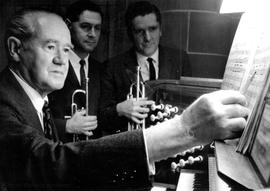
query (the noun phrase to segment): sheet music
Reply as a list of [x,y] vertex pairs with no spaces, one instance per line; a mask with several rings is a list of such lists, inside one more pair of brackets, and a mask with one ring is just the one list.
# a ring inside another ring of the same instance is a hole
[[270,47],[269,43],[270,41],[270,31],[265,29],[265,23],[263,26],[263,22],[258,22],[258,17],[254,17],[254,15],[250,13],[244,13],[241,19],[237,30],[235,36],[228,59],[224,74],[223,82],[221,88],[222,89],[230,89],[237,90],[244,94],[247,100],[247,106],[251,111],[247,121],[247,126],[244,131],[237,148],[237,151],[244,153],[249,148],[249,144],[254,130],[254,122],[257,117],[256,114],[262,103],[263,97],[266,93],[264,89],[267,84],[267,80],[269,73]]
[[247,83],[240,88],[240,92],[244,94],[247,98],[248,108],[252,111],[248,119],[247,126],[240,140],[237,150],[243,153],[245,153],[250,150],[250,144],[252,141],[254,134],[256,130],[256,124],[260,114],[261,109],[263,101],[269,86],[269,72],[270,50],[270,32],[267,30],[262,30],[258,35],[258,43],[256,46],[256,53],[255,51],[253,62],[249,70],[246,81]]
[[268,102],[265,106],[262,116],[259,126],[257,134],[251,152],[251,156],[264,179],[265,183],[268,183],[270,179],[270,138],[269,140],[270,134],[270,106]]
[[236,32],[232,46],[230,52],[226,66],[223,78],[223,82],[220,89],[227,89],[240,90],[242,83],[245,79],[246,74],[252,64],[253,58],[256,50],[256,46],[258,38],[258,29],[254,23],[249,23],[249,17],[243,14]]

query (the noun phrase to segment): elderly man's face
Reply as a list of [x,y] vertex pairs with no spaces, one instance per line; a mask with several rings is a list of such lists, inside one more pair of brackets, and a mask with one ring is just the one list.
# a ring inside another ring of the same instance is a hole
[[132,23],[133,27],[132,31],[133,35],[133,39],[135,44],[135,46],[138,52],[145,56],[151,56],[157,50],[159,43],[159,42],[161,35],[161,27],[157,20],[156,16],[153,12],[144,16],[138,16],[134,18]]
[[20,72],[24,79],[33,87],[42,94],[47,94],[54,90],[60,89],[63,87],[65,79],[67,74],[68,66],[69,52],[71,48],[71,40],[69,31],[66,25],[63,20],[55,15],[49,14],[42,14],[42,16],[38,17],[35,24],[37,33],[30,41],[30,42],[26,44],[21,53],[21,64],[20,62],[21,71]]

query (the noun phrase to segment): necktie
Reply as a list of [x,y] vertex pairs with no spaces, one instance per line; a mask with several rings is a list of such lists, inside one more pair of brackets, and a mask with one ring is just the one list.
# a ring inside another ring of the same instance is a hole
[[147,58],[148,63],[149,61],[149,80],[156,80],[156,75],[154,66],[153,61],[153,59],[149,57],[150,58]]
[[43,113],[43,119],[44,131],[45,137],[49,139],[53,139],[53,124],[54,126],[52,119],[49,106],[48,107],[48,102],[46,101],[45,100],[44,105],[42,109]]
[[85,72],[84,67],[86,63],[85,64],[85,60],[81,59],[83,60],[79,60],[81,61],[79,62],[81,66],[80,69],[80,75],[81,83],[81,87],[84,91],[86,88],[86,76]]

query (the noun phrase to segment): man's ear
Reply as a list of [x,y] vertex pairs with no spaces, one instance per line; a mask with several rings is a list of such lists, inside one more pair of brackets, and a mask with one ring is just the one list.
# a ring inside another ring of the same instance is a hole
[[21,42],[18,38],[12,36],[7,39],[8,51],[10,55],[13,59],[14,61],[19,62],[20,60],[20,52],[22,47],[22,43]]
[[65,22],[69,29],[71,28],[71,22],[68,18],[64,20],[66,21]]

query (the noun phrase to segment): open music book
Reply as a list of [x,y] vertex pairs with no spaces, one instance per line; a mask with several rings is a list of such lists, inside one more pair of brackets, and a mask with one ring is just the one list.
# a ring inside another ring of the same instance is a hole
[[255,18],[253,13],[244,13],[241,19],[237,30],[234,39],[228,59],[221,88],[222,89],[233,89],[239,91],[247,97],[247,105],[251,112],[248,118],[248,123],[240,140],[237,150],[242,153],[246,153],[250,148],[255,129],[255,127],[261,112],[264,98],[267,92],[270,81],[269,75],[270,57],[270,31],[266,23],[260,22],[260,18],[257,14]]
[[269,11],[257,10],[257,12],[250,11],[243,14],[236,32],[235,36],[225,70],[224,77],[221,89],[231,89],[238,90],[247,97],[247,104],[251,112],[247,120],[247,125],[242,135],[236,148],[226,144],[216,143],[216,150],[217,166],[218,172],[251,189],[259,189],[270,185],[270,102],[269,100],[270,92],[270,26],[268,23]]

